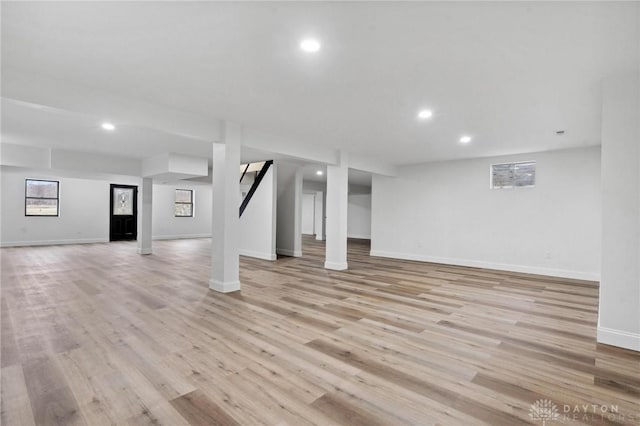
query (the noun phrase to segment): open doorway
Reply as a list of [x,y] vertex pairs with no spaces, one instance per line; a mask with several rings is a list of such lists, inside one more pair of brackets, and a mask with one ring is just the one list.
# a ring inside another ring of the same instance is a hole
[[[301,218],[302,252],[303,257],[308,252],[316,253],[323,250],[326,230],[326,168],[315,165],[309,165],[304,168],[301,203]],[[348,205],[347,210],[347,226],[348,252],[355,251],[359,254],[369,254],[371,237],[371,222],[372,178],[370,173],[349,169]]]
[[316,194],[312,193],[304,192],[302,200],[302,212],[301,231],[303,235],[315,235],[315,210]]
[[355,258],[365,256],[369,256],[371,245],[371,226],[372,204],[372,179],[371,174],[350,169],[349,176],[347,231],[348,242],[347,247],[347,257],[349,263]]

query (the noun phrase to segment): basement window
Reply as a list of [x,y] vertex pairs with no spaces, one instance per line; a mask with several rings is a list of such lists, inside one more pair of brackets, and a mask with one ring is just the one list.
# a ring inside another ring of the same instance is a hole
[[491,165],[491,189],[507,189],[514,188],[535,187],[535,177],[536,161],[528,161],[526,162],[522,162],[495,164]]
[[175,217],[193,217],[193,190],[176,189],[175,200]]
[[25,216],[59,216],[59,181],[55,181],[31,179],[25,179]]

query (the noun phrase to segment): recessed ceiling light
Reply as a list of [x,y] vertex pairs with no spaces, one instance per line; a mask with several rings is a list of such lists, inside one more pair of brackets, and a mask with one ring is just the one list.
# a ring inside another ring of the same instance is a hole
[[314,53],[319,51],[321,46],[320,42],[317,40],[312,38],[308,38],[303,40],[302,40],[300,44],[300,48],[306,52]]
[[108,131],[112,131],[115,130],[115,125],[111,123],[107,122],[103,123],[102,122],[101,128]]
[[322,170],[318,170],[316,173],[316,175],[320,176],[323,175],[323,171]]
[[467,135],[460,137],[460,143],[466,144],[470,142],[472,138],[469,136],[465,136]]
[[421,110],[418,114],[418,118],[421,119],[426,119],[432,117],[433,114],[431,110]]

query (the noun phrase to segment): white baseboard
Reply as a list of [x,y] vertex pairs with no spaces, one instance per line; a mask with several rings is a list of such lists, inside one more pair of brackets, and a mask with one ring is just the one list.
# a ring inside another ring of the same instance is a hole
[[302,255],[302,251],[300,250],[294,250],[276,248],[276,254],[281,255],[293,257],[301,257]]
[[597,332],[597,341],[604,344],[616,346],[636,351],[640,351],[640,334],[627,332],[625,331],[612,329],[604,327],[598,327]]
[[240,281],[223,282],[211,279],[209,283],[209,288],[218,292],[227,293],[241,290],[240,289]]
[[67,240],[52,240],[30,241],[26,241],[8,242],[4,241],[0,242],[0,247],[12,247],[35,246],[62,245],[75,244],[84,244],[105,243],[109,242],[108,239],[71,239]]
[[348,269],[348,263],[346,262],[335,262],[325,261],[324,266],[325,269],[328,269],[340,271]]
[[138,254],[143,255],[148,255],[152,254],[152,248],[142,248],[138,247],[137,252]]
[[600,275],[596,273],[591,273],[567,270],[528,266],[497,263],[463,259],[438,257],[376,250],[370,250],[370,256],[409,260],[436,263],[459,266],[475,267],[480,268],[523,273],[549,276],[590,281],[600,281]]
[[239,252],[240,255],[266,260],[272,261],[276,260],[277,256],[276,255],[272,253],[260,252],[250,250],[240,249]]
[[155,235],[151,238],[154,240],[164,240],[185,239],[208,238],[211,238],[211,234],[185,234],[183,235]]
[[371,240],[371,236],[369,235],[348,235],[348,238],[359,239]]

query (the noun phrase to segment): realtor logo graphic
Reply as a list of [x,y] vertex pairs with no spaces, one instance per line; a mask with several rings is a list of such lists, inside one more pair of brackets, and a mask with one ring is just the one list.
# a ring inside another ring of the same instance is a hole
[[532,404],[529,411],[529,416],[535,421],[542,421],[542,425],[545,426],[547,421],[554,421],[559,419],[560,416],[557,405],[550,400],[542,399]]

